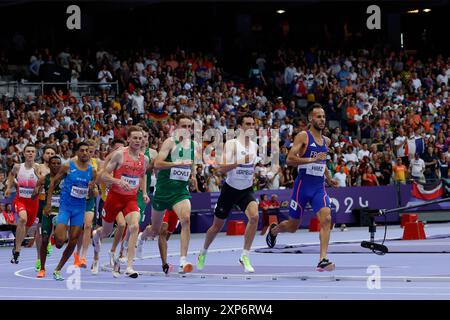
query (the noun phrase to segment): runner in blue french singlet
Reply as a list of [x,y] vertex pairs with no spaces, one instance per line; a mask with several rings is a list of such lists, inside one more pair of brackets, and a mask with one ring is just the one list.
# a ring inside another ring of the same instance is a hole
[[[331,208],[331,201],[325,190],[325,178],[326,160],[318,162],[311,163],[298,166],[298,175],[295,182],[293,192],[290,203],[289,212],[289,216],[295,219],[300,219],[303,214],[305,206],[309,201],[315,214],[325,207]],[[315,158],[318,153],[328,153],[325,137],[322,136],[322,141],[315,141],[310,131],[306,131],[308,138],[308,142],[306,150],[302,157],[303,158]]]
[[72,159],[69,163],[70,171],[65,177],[63,186],[61,191],[60,204],[60,208],[57,220],[57,224],[61,224],[68,225],[69,219],[71,226],[82,226],[84,222],[84,217],[86,206],[86,201],[89,191],[89,183],[93,178],[93,168],[91,164],[88,165],[88,169],[84,171],[77,168]]

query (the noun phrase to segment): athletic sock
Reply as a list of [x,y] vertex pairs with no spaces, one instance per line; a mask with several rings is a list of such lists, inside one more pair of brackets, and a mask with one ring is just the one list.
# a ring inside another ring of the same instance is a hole
[[208,251],[208,249],[203,249],[205,248],[201,249],[200,254],[206,255]]
[[183,265],[186,261],[186,256],[181,256],[180,259],[180,265]]
[[242,250],[241,258],[243,256],[247,256],[248,258],[249,254],[249,250],[244,250],[246,249]]

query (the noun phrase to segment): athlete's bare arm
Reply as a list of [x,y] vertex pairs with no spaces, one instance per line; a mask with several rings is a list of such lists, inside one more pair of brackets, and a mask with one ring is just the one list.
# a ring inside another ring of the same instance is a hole
[[232,141],[227,141],[224,147],[224,150],[222,159],[221,163],[218,164],[217,169],[218,172],[223,174],[226,173],[231,170],[235,169],[238,165],[236,162],[236,144]]
[[154,168],[160,170],[165,169],[169,169],[173,167],[180,167],[182,166],[187,167],[191,167],[192,165],[192,161],[190,160],[185,160],[178,162],[169,162],[165,161],[165,160],[173,149],[175,143],[172,138],[170,138],[165,140],[155,160],[154,164]]
[[47,194],[47,201],[46,206],[44,210],[44,213],[47,217],[51,210],[51,200],[54,189],[57,183],[59,183],[67,174],[70,171],[69,162],[68,162],[61,166],[59,171],[58,172],[55,176],[51,178],[49,188]]
[[297,166],[299,165],[313,163],[326,160],[326,153],[319,153],[317,157],[313,158],[301,158],[303,152],[300,151],[306,146],[308,139],[306,131],[303,131],[296,135],[292,148],[289,151],[286,161],[287,165],[292,166]]
[[8,176],[7,182],[7,186],[5,192],[5,197],[9,197],[14,187],[14,181],[19,170],[20,166],[20,164],[15,164],[10,172]]
[[37,183],[32,195],[32,199],[34,199],[41,191],[41,190],[45,183],[45,176],[40,176],[40,177]]
[[147,172],[149,173],[150,172],[154,169],[154,164],[156,159],[158,155],[158,153],[155,149],[149,148],[149,151],[150,157],[152,160],[150,161],[146,171]]
[[103,169],[99,181],[104,183],[108,185],[109,184],[115,184],[119,186],[124,190],[126,191],[130,190],[130,187],[128,183],[120,179],[117,179],[112,176],[112,172],[116,169],[122,164],[123,160],[123,150],[119,149],[119,150],[114,151],[109,161]]

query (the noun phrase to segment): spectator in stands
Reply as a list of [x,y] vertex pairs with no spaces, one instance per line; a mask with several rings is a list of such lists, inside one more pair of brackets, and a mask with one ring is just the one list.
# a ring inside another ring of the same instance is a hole
[[426,152],[422,155],[422,159],[424,160],[425,164],[425,169],[424,174],[426,181],[427,182],[431,182],[437,179],[437,163],[438,159],[436,155],[434,153],[434,149],[433,145],[429,145]]
[[379,183],[377,178],[374,172],[372,165],[369,164],[366,168],[364,173],[362,177],[362,186],[379,186]]
[[[351,177],[346,175],[344,171],[345,167],[343,166],[341,166],[338,172],[336,172],[333,178],[337,180],[338,181],[338,185],[339,187],[343,187],[350,186],[349,180],[350,178]],[[354,165],[353,167],[355,167]]]
[[424,174],[425,168],[425,163],[423,159],[419,158],[419,154],[415,153],[414,157],[415,158],[410,161],[409,172],[410,175],[413,180],[420,183],[425,183],[425,178]]
[[394,180],[396,183],[405,184],[406,182],[406,177],[407,169],[405,165],[403,165],[403,163],[402,158],[397,158],[396,166],[395,164],[393,167],[394,176]]

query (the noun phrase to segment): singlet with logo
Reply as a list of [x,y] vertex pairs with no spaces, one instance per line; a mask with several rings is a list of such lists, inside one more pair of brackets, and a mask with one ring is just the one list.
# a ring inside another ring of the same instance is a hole
[[[54,188],[51,200],[51,210],[50,214],[53,215],[57,215],[57,214],[59,210],[61,193],[61,185],[63,185],[63,182],[59,182]],[[46,197],[45,201],[47,201],[47,193],[50,186],[51,179],[51,175],[50,173],[45,176],[44,184],[44,188]]]
[[[325,178],[324,178],[326,166],[326,160],[323,161],[300,165],[298,167],[298,179],[306,180],[313,184],[322,186],[324,184]],[[322,136],[322,145],[319,145],[317,141],[315,141],[310,131],[306,131],[308,136],[307,147],[305,152],[301,158],[312,158],[316,157],[320,153],[327,153],[328,149],[326,144],[326,140],[324,136]]]
[[24,199],[31,199],[35,188],[39,179],[35,171],[34,167],[27,169],[24,162],[20,166],[17,176],[17,197]]
[[74,161],[70,160],[69,163],[69,172],[66,176],[62,187],[60,200],[60,204],[63,204],[73,206],[84,206],[89,192],[89,183],[93,177],[93,169],[91,164],[88,164],[87,170],[82,170],[78,169]]
[[239,190],[243,190],[249,188],[253,186],[253,181],[255,166],[258,161],[257,153],[258,151],[258,145],[251,140],[248,150],[240,143],[238,139],[229,140],[235,143],[236,147],[236,160],[240,163],[244,163],[246,155],[250,155],[253,159],[252,163],[246,164],[241,164],[237,167],[227,173],[226,183],[230,186],[234,188]]
[[128,183],[130,187],[130,191],[126,191],[116,184],[111,185],[110,190],[117,193],[124,195],[136,195],[139,189],[140,185],[140,181],[141,177],[145,174],[145,158],[142,152],[139,153],[138,160],[134,160],[129,154],[129,148],[125,148],[123,154],[123,161],[121,165],[118,169],[114,170],[113,174],[114,178],[122,180]]
[[[159,170],[157,176],[157,180],[155,188],[155,197],[162,192],[165,194],[171,194],[183,192],[184,193],[189,190],[189,181],[191,173],[191,167],[174,167],[167,169]],[[167,162],[174,162],[171,155],[172,153],[176,154],[179,158],[174,161],[178,162],[184,160],[189,160],[194,161],[194,144],[191,140],[191,147],[185,149],[180,145],[179,141],[175,141],[175,149],[169,154],[165,160]]]
[[[91,158],[91,164],[94,170],[98,171],[98,163],[96,158]],[[89,195],[88,193],[87,200],[92,199],[89,196]]]

